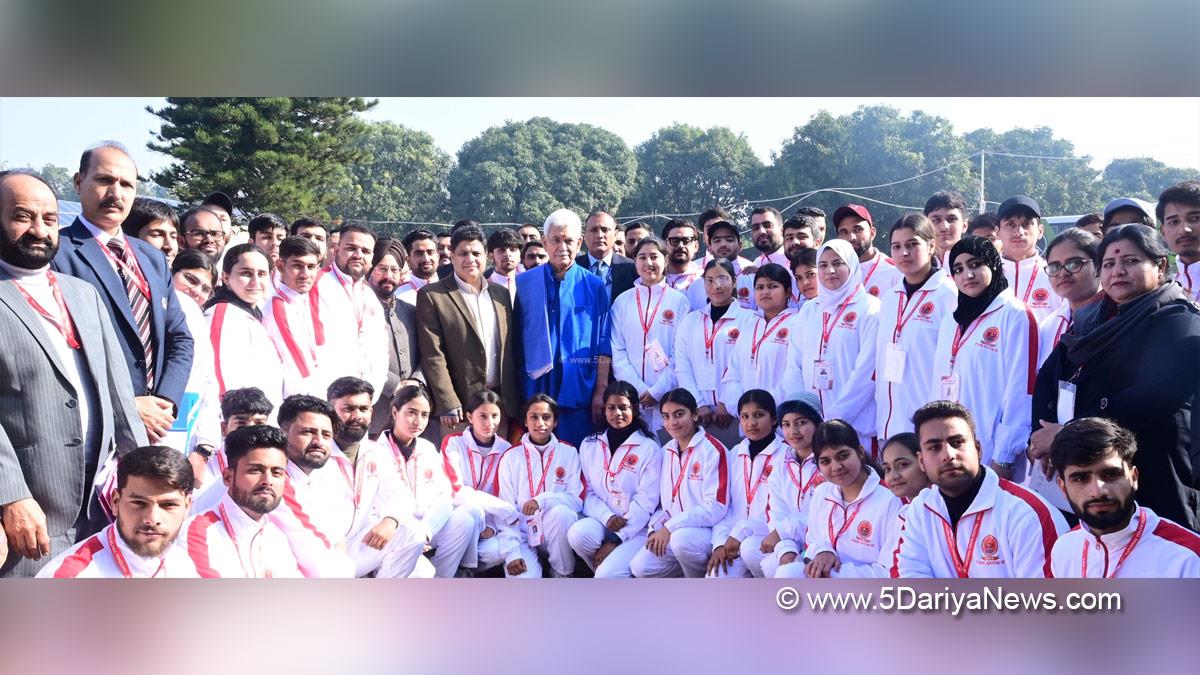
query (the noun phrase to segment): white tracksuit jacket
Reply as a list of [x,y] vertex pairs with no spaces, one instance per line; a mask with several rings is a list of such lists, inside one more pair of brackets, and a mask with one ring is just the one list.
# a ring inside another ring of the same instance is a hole
[[1052,312],[1039,322],[1039,350],[1037,362],[1039,369],[1059,342],[1062,336],[1066,334],[1072,323],[1073,313],[1069,302],[1064,301]]
[[789,297],[794,299],[800,297],[800,290],[794,279],[790,262],[786,258],[783,247],[769,254],[761,254],[752,262],[755,272],[741,272],[745,265],[738,268],[738,275],[735,281],[735,299],[743,309],[754,311],[758,309],[754,293],[754,278],[756,270],[767,264],[774,263],[783,266],[793,278]]
[[1176,281],[1181,284],[1193,300],[1200,302],[1200,261],[1187,265],[1177,259],[1176,264],[1178,269],[1175,278]]
[[283,367],[280,357],[262,323],[249,313],[231,303],[221,302],[204,311],[209,323],[209,334],[214,356],[214,370],[220,397],[233,388],[259,387],[277,411],[283,399]]
[[[931,577],[936,578],[1036,578],[1051,576],[1051,550],[1059,535],[1067,530],[1066,522],[1060,513],[1035,493],[1009,481],[1000,479],[993,471],[982,469],[985,473],[983,483],[976,497],[959,520],[952,533],[944,498],[938,488],[926,488],[914,499],[907,512],[895,562],[890,572],[893,578]],[[955,564],[954,557],[960,558],[962,570]]]
[[1139,506],[1127,526],[1119,531],[1097,537],[1082,524],[1061,536],[1053,547],[1051,565],[1055,578],[1200,578],[1200,536],[1170,520],[1158,516],[1149,508]]
[[[519,509],[530,499],[537,501],[543,514],[559,506],[577,514],[582,511],[585,492],[579,455],[576,448],[552,435],[544,450],[539,450],[525,434],[520,443],[509,448],[501,458],[496,476],[497,484],[496,496]],[[528,536],[528,517],[522,514],[519,521],[519,529],[506,529],[498,534],[500,546],[507,564],[521,557],[521,546]],[[562,528],[563,544],[566,540],[566,528]]]
[[1034,315],[1007,290],[998,295],[979,318],[961,336],[959,351],[951,369],[952,349],[959,327],[950,312],[942,320],[935,356],[929,401],[942,399],[942,378],[954,374],[958,380],[958,400],[972,412],[985,464],[993,460],[1004,462],[1022,461],[1031,429],[1032,394],[1037,372],[1038,329]]
[[[789,345],[785,388],[789,398],[803,391],[809,391],[819,396],[824,419],[841,419],[851,424],[863,439],[876,436],[875,381],[876,353],[878,342],[880,300],[859,288],[844,305],[826,307],[820,297],[805,303],[796,321],[797,331],[793,332]],[[831,390],[817,387],[814,362],[825,361],[832,370]],[[828,331],[828,343],[823,340],[823,331]],[[864,445],[870,449],[869,439]]]
[[333,449],[325,465],[307,474],[290,460],[287,466],[288,478],[285,485],[283,502],[273,513],[274,520],[286,534],[305,577],[330,577],[341,578],[354,576],[354,564],[347,552],[347,540],[355,521],[356,505],[355,479],[351,463],[339,450]]
[[248,516],[226,493],[216,508],[193,517],[184,525],[185,547],[201,578],[298,578],[303,576],[286,535],[268,513],[255,520]]
[[781,470],[775,471],[769,479],[770,499],[768,515],[769,529],[779,532],[780,540],[773,552],[778,556],[790,551],[799,554],[806,540],[808,514],[816,487],[823,483],[824,479],[812,454],[801,462],[790,448],[785,448],[786,460]]
[[[611,327],[612,366],[616,379],[632,384],[640,395],[648,392],[657,400],[677,386],[673,355],[678,326],[690,311],[688,300],[681,292],[671,289],[664,283],[648,289],[638,280],[633,287],[616,298],[610,311]],[[641,412],[651,430],[656,431],[662,428],[661,416],[656,406]],[[647,350],[656,342],[667,359],[666,363],[656,363]]]
[[[711,306],[707,305],[688,314],[675,332],[674,365],[678,386],[688,390],[695,398],[699,406],[716,406],[719,401],[720,385],[738,340],[757,318],[751,312],[741,309],[737,302],[733,302],[715,325],[711,318]],[[731,414],[735,412],[735,408],[730,408]]]
[[196,394],[198,410],[195,424],[185,444],[177,441],[176,432],[169,432],[163,444],[179,449],[188,455],[199,443],[214,447],[222,444],[221,427],[221,416],[218,389],[216,384],[212,345],[209,339],[209,326],[202,310],[192,298],[181,292],[174,291],[185,317],[186,324],[194,339],[194,346],[192,368],[184,394]]
[[317,334],[324,329],[311,301],[314,294],[299,294],[281,283],[268,299],[263,311],[263,323],[282,361],[284,377],[284,395],[306,394],[324,398],[327,386],[335,377],[330,373],[323,372],[317,340]]
[[1014,296],[1031,310],[1039,323],[1052,313],[1064,301],[1054,290],[1045,271],[1046,261],[1038,254],[1015,263],[1005,257],[1002,261],[1005,277]]
[[135,554],[115,530],[116,524],[112,523],[96,534],[74,545],[46,564],[37,574],[37,578],[195,578],[199,575],[186,551],[177,541],[166,549],[161,557],[144,558]]
[[713,528],[724,519],[729,503],[729,471],[727,450],[700,426],[685,448],[681,450],[677,441],[673,439],[663,447],[663,458],[660,482],[660,508],[649,520],[649,533],[664,525],[672,532],[682,528]]
[[877,298],[882,297],[884,293],[890,291],[902,281],[903,275],[896,267],[893,260],[882,253],[878,253],[874,259],[868,262],[860,263],[860,268],[863,276],[862,283],[867,293]]
[[[900,282],[881,295],[875,369],[876,435],[883,441],[898,433],[912,431],[912,415],[920,407],[931,400],[928,383],[932,380],[933,361],[942,320],[955,309],[957,302],[957,289],[947,273],[938,269],[911,297],[906,294],[904,284]],[[889,358],[903,364],[889,367]]]
[[720,397],[732,415],[736,415],[737,403],[743,392],[753,389],[762,389],[771,393],[777,403],[784,401],[785,387],[794,386],[801,376],[801,372],[789,369],[789,351],[793,336],[800,328],[797,314],[791,310],[784,310],[769,322],[758,316],[748,317],[738,331],[737,342],[733,346],[721,385]]
[[[318,351],[317,357],[325,377],[330,381],[338,376],[349,375],[361,378],[372,384],[377,398],[383,389],[387,377],[389,332],[383,314],[383,308],[365,279],[354,283],[333,264],[317,280],[313,301],[317,301],[319,319],[323,327],[325,342]],[[323,392],[328,383],[316,385]]]
[[[603,526],[615,515],[626,518],[626,526],[615,534],[624,542],[645,533],[651,516],[659,509],[662,451],[656,441],[640,432],[635,432],[617,449],[610,449],[604,434],[587,436],[581,444],[579,453],[586,489],[582,514],[596,520]],[[619,510],[617,500],[625,502],[627,508]]]
[[[805,557],[811,560],[821,553],[828,551],[836,554],[843,568],[847,568],[846,576],[874,576],[874,566],[884,548],[896,539],[895,529],[899,526],[898,516],[903,503],[885,487],[873,471],[868,471],[867,479],[856,499],[848,504],[843,500],[840,486],[828,482],[816,487],[808,513]],[[878,576],[886,576],[885,570],[878,570]],[[838,572],[832,572],[830,576],[839,576]]]
[[713,529],[712,538],[713,548],[724,544],[730,536],[741,542],[751,536],[764,536],[768,533],[770,482],[774,475],[785,471],[786,456],[791,452],[782,437],[777,437],[752,460],[749,453],[749,439],[744,439],[727,453],[730,472],[729,506],[723,519]]
[[[693,311],[701,309],[708,304],[707,291],[702,277],[703,271],[701,277],[696,279],[688,288],[686,294]],[[735,274],[735,282],[742,269],[752,264],[750,261],[738,255],[732,262]],[[702,272],[713,258],[712,254],[706,254],[698,264]],[[736,295],[736,287],[735,290],[734,302],[741,306]]]

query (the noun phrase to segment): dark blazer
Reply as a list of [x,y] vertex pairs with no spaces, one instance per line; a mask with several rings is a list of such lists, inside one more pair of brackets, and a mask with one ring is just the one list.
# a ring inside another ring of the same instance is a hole
[[[461,408],[472,394],[486,388],[486,374],[485,349],[471,314],[459,293],[455,278],[451,276],[429,284],[418,291],[416,306],[416,329],[419,345],[421,370],[433,398],[433,415],[441,415],[456,408]],[[498,320],[500,362],[499,366],[500,390],[505,416],[515,419],[521,403],[513,335],[513,312],[509,291],[504,287],[489,283],[488,288]]]
[[407,379],[418,379],[424,381],[420,371],[419,347],[415,329],[416,321],[415,317],[416,311],[413,305],[393,298],[393,309],[384,314],[388,329],[388,345],[389,361],[387,378],[379,398],[374,407],[369,434],[373,438],[389,427],[391,400],[401,382]]
[[170,273],[163,253],[140,240],[126,237],[150,287],[152,335],[155,354],[153,391],[146,391],[144,355],[124,285],[97,241],[77,218],[74,223],[60,231],[60,247],[52,263],[53,270],[71,275],[89,283],[98,291],[108,311],[126,362],[135,396],[152,394],[179,404],[191,371],[194,343],[174,290]]
[[[623,292],[632,288],[637,277],[635,265],[633,260],[618,253],[614,252],[612,259],[611,272],[612,282],[611,295],[609,299],[609,306]],[[576,259],[576,263],[586,270],[591,271],[591,262],[588,252],[584,251]]]
[[[122,455],[149,441],[133,403],[133,391],[118,339],[99,295],[89,284],[63,274],[57,275],[64,300],[79,335],[86,366],[96,389],[96,407],[89,414],[99,433],[97,447],[84,448],[85,433],[78,412],[79,400],[86,395],[69,382],[63,362],[37,314],[31,309],[7,271],[0,269],[0,400],[0,505],[32,497],[45,513],[53,558],[89,532],[75,532],[75,525],[86,494],[92,523],[104,518],[91,495],[95,471],[114,451]],[[0,569],[0,577],[34,575],[49,559],[33,561],[11,554]]]

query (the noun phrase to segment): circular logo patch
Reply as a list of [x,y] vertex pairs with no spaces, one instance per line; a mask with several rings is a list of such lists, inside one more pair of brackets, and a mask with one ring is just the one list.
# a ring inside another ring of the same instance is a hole
[[670,321],[674,319],[675,313],[669,309],[664,311],[663,315],[664,321]]
[[1044,303],[1048,300],[1049,294],[1046,289],[1039,288],[1035,290],[1032,296],[1034,302],[1039,303]]
[[738,293],[739,297],[744,299],[749,297],[749,288],[745,287],[741,287],[743,288],[738,289]]
[[930,316],[933,312],[935,308],[933,302],[925,302],[919,309],[920,314],[923,316]]
[[873,286],[868,289],[868,293],[873,296],[878,297],[880,293],[880,290],[878,286]]
[[992,557],[996,556],[998,549],[998,542],[994,536],[989,534],[990,535],[985,536],[981,543],[982,550],[985,556]]
[[789,334],[788,328],[781,328],[777,333],[777,337],[782,340],[787,338]]
[[843,324],[847,325],[851,325],[856,321],[857,317],[855,312],[851,311],[851,312],[846,313],[843,319]]
[[560,481],[564,479],[566,473],[564,468],[560,466],[555,469],[555,475],[556,479]]
[[1000,332],[997,327],[990,327],[983,333],[983,341],[988,344],[994,344],[999,340]]
[[426,468],[424,472],[424,475],[427,480],[432,479],[433,475],[433,472],[431,468]]
[[866,520],[859,521],[857,528],[857,533],[860,539],[869,539],[872,533],[872,526],[870,522]]
[[740,335],[740,331],[736,328],[732,328],[728,333],[729,338],[732,340],[736,340]]
[[699,477],[701,470],[701,465],[698,461],[693,463],[691,467],[691,475],[694,477]]
[[638,459],[637,455],[627,455],[624,460],[624,464],[629,467],[634,467],[638,464]]

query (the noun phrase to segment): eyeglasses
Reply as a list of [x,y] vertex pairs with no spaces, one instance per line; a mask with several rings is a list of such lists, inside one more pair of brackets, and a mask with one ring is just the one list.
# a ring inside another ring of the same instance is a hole
[[1051,263],[1046,266],[1045,270],[1048,276],[1055,277],[1059,276],[1064,269],[1070,274],[1075,274],[1086,264],[1093,261],[1080,257],[1076,257],[1067,260],[1063,263]]
[[687,246],[697,241],[697,237],[669,237],[667,240],[671,246]]
[[219,240],[223,239],[224,235],[223,231],[219,230],[207,231],[209,230],[190,230],[187,234],[188,236],[202,241],[210,238],[214,240]]
[[716,277],[704,277],[704,283],[711,286],[719,287],[731,285],[733,282],[731,278],[727,276],[718,276]]

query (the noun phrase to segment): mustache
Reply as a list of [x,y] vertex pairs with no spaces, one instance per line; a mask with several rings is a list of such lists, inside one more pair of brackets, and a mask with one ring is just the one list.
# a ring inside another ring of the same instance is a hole
[[109,207],[114,207],[123,209],[124,207],[122,200],[113,197],[109,197],[102,200],[99,206],[102,208]]
[[166,536],[167,532],[164,530],[156,528],[139,528],[135,530],[135,534],[146,534],[162,536]]

